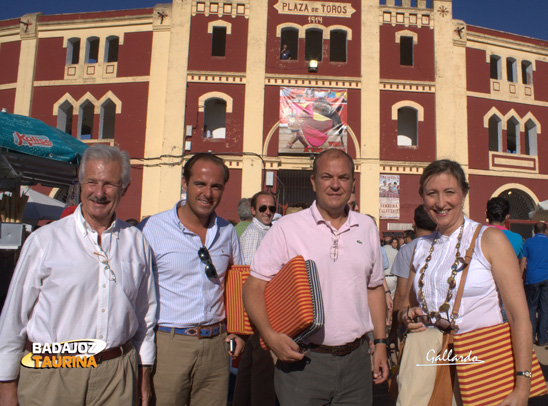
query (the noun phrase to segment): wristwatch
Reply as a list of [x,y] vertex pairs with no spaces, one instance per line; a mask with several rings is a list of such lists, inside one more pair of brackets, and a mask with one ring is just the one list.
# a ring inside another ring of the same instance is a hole
[[526,370],[524,371],[518,371],[514,374],[517,376],[523,376],[530,379],[532,376],[532,375],[531,371]]

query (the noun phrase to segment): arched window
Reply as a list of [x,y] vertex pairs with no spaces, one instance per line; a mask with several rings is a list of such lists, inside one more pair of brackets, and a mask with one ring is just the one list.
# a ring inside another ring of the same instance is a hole
[[100,132],[99,139],[114,139],[115,131],[115,126],[116,106],[114,102],[108,99],[101,105],[100,126]]
[[322,59],[323,33],[320,29],[306,29],[305,38],[305,61],[314,60],[321,61]]
[[500,152],[502,148],[501,149],[502,143],[502,120],[498,116],[494,115],[489,118],[489,151]]
[[106,38],[105,47],[105,56],[104,58],[105,62],[117,62],[118,60],[119,38],[118,36],[110,36]]
[[537,127],[536,123],[532,120],[528,120],[525,124],[525,154],[528,155],[534,156],[538,155],[537,148]]
[[528,85],[532,85],[532,75],[533,67],[531,62],[529,61],[522,61],[522,80],[523,84]]
[[[288,27],[281,30],[280,50],[283,50],[283,45],[287,45],[287,49],[289,50],[291,56],[287,59],[296,60],[298,59],[299,45],[298,31],[296,28]],[[283,59],[281,53],[280,51],[280,59]]]
[[94,105],[90,101],[86,101],[80,105],[79,114],[79,129],[78,134],[79,138],[84,140],[91,139],[93,132],[94,110]]
[[77,64],[79,63],[80,43],[80,38],[70,38],[67,42],[67,50],[66,65]]
[[418,112],[415,108],[409,107],[402,107],[398,109],[398,127],[397,146],[418,146]]
[[493,79],[497,80],[501,80],[502,75],[501,74],[501,60],[500,56],[496,55],[491,55],[490,58],[490,78]]
[[73,105],[67,100],[61,104],[58,108],[57,128],[62,131],[72,135],[73,110]]
[[342,30],[332,30],[330,33],[330,62],[347,62],[347,35],[346,31]]
[[510,82],[516,82],[517,80],[517,75],[516,60],[513,58],[508,57],[510,58],[507,58],[507,80]]
[[511,117],[507,122],[507,153],[511,153],[518,154],[520,153],[520,143],[519,132],[520,134],[519,121],[515,117]]
[[218,98],[210,98],[205,101],[204,112],[204,121],[203,138],[222,139],[226,139],[226,119],[227,103],[225,100]]
[[413,37],[407,36],[400,36],[400,65],[413,66],[414,59],[413,54],[413,47],[414,41]]
[[[529,213],[536,209],[536,205],[534,201],[531,197],[526,191],[518,189],[511,188],[504,191],[497,196],[501,197],[507,200],[510,204],[510,218],[513,219],[529,220]],[[527,231],[530,233],[530,227]]]
[[85,63],[90,64],[97,63],[98,61],[99,45],[99,38],[97,37],[88,37],[86,43],[86,52]]

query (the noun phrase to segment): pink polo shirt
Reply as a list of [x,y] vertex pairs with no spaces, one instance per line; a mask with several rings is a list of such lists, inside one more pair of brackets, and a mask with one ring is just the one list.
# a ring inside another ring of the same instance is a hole
[[[341,345],[351,342],[373,329],[368,302],[368,287],[376,287],[383,283],[383,265],[377,228],[372,219],[365,215],[351,211],[346,222],[337,230],[327,221],[322,218],[315,201],[310,208],[281,218],[273,225],[264,238],[255,255],[251,265],[251,276],[268,281],[274,277],[287,261],[300,254],[306,259],[315,261],[319,275],[324,305],[325,319],[324,327],[310,338],[310,342],[332,346]],[[338,237],[338,246],[335,260],[332,251]]]

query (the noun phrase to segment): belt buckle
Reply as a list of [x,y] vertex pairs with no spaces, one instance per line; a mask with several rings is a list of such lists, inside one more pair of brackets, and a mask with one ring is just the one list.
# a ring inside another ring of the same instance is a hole
[[212,333],[212,329],[211,326],[204,327],[200,326],[198,328],[197,335],[199,339],[211,337]]
[[102,362],[102,352],[99,353],[94,355],[95,360],[97,365],[101,364]]

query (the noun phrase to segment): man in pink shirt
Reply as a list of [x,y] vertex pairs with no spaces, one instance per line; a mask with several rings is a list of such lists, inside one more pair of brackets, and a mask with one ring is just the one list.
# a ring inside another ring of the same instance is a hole
[[[315,160],[311,180],[317,198],[310,208],[278,220],[266,235],[251,264],[251,275],[244,287],[244,302],[247,312],[262,336],[278,358],[275,374],[276,393],[282,406],[309,404],[311,400],[318,404],[359,404],[370,405],[372,401],[372,382],[381,383],[388,377],[385,325],[386,313],[382,260],[377,229],[370,217],[349,210],[347,203],[354,185],[354,166],[351,156],[339,150],[330,149],[321,153]],[[301,351],[296,343],[287,335],[273,331],[268,319],[264,296],[266,286],[286,262],[298,255],[316,262],[319,275],[325,311],[325,326],[311,337],[305,351]],[[372,369],[367,334],[373,330],[375,345]]]

